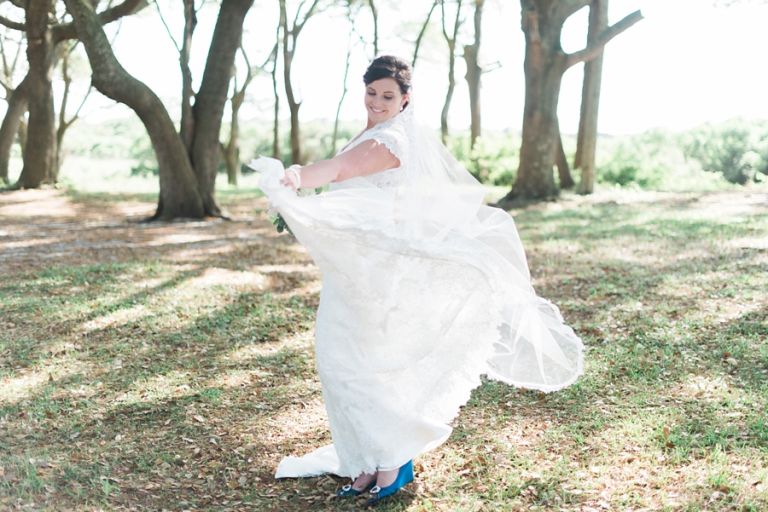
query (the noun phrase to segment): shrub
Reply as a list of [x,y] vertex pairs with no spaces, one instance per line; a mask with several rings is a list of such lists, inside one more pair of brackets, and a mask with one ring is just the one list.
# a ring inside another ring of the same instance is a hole
[[518,162],[520,140],[512,132],[487,132],[484,136],[478,139],[474,148],[470,150],[470,139],[467,133],[461,134],[450,138],[447,145],[451,153],[481,182],[492,185],[501,186],[511,186],[514,180]]
[[678,159],[674,154],[676,148],[667,141],[666,133],[655,131],[651,131],[643,134],[618,139],[614,139],[602,144],[598,151],[600,159],[597,163],[597,178],[599,182],[627,186],[631,185],[643,188],[657,188],[662,185],[671,163]]
[[686,157],[697,161],[705,171],[719,173],[728,181],[732,183],[745,184],[750,181],[759,180],[758,174],[768,175],[768,127],[766,123],[749,122],[742,120],[733,120],[717,125],[708,124],[690,131],[683,136],[682,145]]

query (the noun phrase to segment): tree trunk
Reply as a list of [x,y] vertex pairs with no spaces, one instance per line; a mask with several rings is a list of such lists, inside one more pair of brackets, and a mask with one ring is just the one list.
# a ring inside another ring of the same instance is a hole
[[[347,84],[350,66],[350,62],[351,52],[353,47],[352,42],[352,30],[350,32],[345,60],[345,66],[342,84],[342,92],[338,102],[334,122],[330,154],[327,156],[331,157],[335,155],[337,151],[338,134],[341,108],[348,92],[348,88]],[[354,25],[355,20],[350,7],[349,6],[348,17],[350,24]]]
[[518,172],[509,198],[516,197],[531,199],[540,199],[556,197],[558,192],[553,173],[557,148],[559,141],[557,125],[557,106],[562,76],[566,68],[566,54],[561,50],[559,42],[561,23],[557,23],[556,8],[551,2],[535,2],[523,0],[522,24],[526,39],[526,50],[524,63],[525,81],[525,95],[523,129]]
[[187,153],[171,119],[159,98],[144,84],[129,74],[116,59],[106,36],[89,0],[65,0],[68,11],[72,16],[77,33],[87,52],[93,75],[92,79],[94,87],[108,97],[126,105],[136,112],[147,130],[156,155],[159,169],[160,195],[155,218],[166,219],[181,217],[201,218],[204,214],[203,203]]
[[560,46],[560,37],[563,25],[569,16],[589,4],[589,0],[521,0],[522,11],[521,22],[526,41],[524,68],[526,85],[522,140],[518,173],[512,189],[499,203],[503,204],[515,198],[532,199],[550,198],[559,195],[553,173],[557,147],[559,143],[557,124],[557,103],[563,74],[570,66],[596,58],[611,39],[642,19],[641,11],[635,11],[603,31],[583,49],[567,55]]
[[557,136],[558,142],[557,146],[556,163],[558,169],[559,185],[561,189],[571,189],[575,184],[571,174],[567,158],[566,157],[562,141],[562,135],[559,128],[559,121],[558,119],[556,130],[557,128]]
[[378,12],[374,0],[368,0],[369,6],[371,11],[372,17],[374,36],[373,45],[374,43],[374,58],[378,56],[379,52],[379,33]]
[[553,170],[558,140],[556,136],[556,111],[562,73],[558,70],[556,62],[543,63],[537,55],[530,58],[526,56],[527,69],[539,67],[535,72],[526,72],[526,86],[523,129],[518,172],[512,191],[512,196],[536,199],[552,198],[558,196],[558,190],[554,180]]
[[21,141],[22,123],[23,116],[27,110],[28,100],[28,89],[29,79],[27,75],[11,94],[8,99],[8,105],[6,113],[0,126],[0,180],[9,183],[9,166],[10,154],[13,143],[18,133]]
[[215,201],[215,182],[219,159],[220,129],[229,86],[234,68],[235,56],[241,42],[244,19],[254,0],[223,0],[214,31],[200,88],[197,93],[193,111],[195,128],[192,147],[191,160],[198,182],[198,186],[207,214],[219,216],[221,212]]
[[454,46],[449,43],[449,50],[451,51],[451,55],[449,62],[448,89],[447,89],[443,107],[441,111],[441,141],[446,145],[449,132],[448,117],[453,94],[455,87],[454,68],[455,58],[453,55]]
[[[582,194],[588,194],[594,192],[595,176],[595,163],[597,136],[598,114],[603,56],[602,52],[596,57],[584,64],[584,72],[580,118],[574,167],[581,169],[581,177],[578,192]],[[608,0],[592,0],[590,7],[588,38],[588,43],[594,43],[599,35],[608,26]]]
[[182,78],[182,88],[181,109],[180,134],[187,151],[191,152],[193,138],[195,128],[192,107],[192,99],[194,94],[192,82],[192,75],[189,65],[193,35],[197,24],[197,20],[194,0],[183,0],[184,18],[185,22],[184,26],[183,41],[180,53],[180,66]]
[[303,163],[302,158],[299,117],[300,102],[297,102],[294,93],[291,80],[291,69],[296,41],[296,34],[288,26],[285,0],[280,0],[280,21],[283,32],[283,73],[284,85],[290,113],[290,132],[291,154],[291,163],[295,164],[299,164]]
[[54,47],[52,34],[48,24],[48,16],[51,6],[51,0],[29,2],[26,11],[26,24],[27,56],[29,67],[28,78],[28,107],[29,111],[28,142],[23,153],[24,163],[17,185],[20,188],[38,188],[41,184],[53,182],[54,178],[53,171],[56,153],[54,100],[52,86],[53,51]]
[[448,80],[449,84],[441,114],[441,137],[443,144],[447,144],[448,130],[448,116],[453,95],[455,88],[455,79],[454,75],[455,63],[455,47],[458,33],[461,23],[461,14],[462,0],[457,0],[456,10],[456,15],[454,21],[452,34],[449,35],[445,26],[445,6],[443,0],[441,4],[443,33],[449,49],[449,61]]
[[414,44],[414,49],[412,61],[411,66],[415,69],[417,61],[419,52],[423,38],[429,25],[430,20],[435,8],[442,0],[434,0],[427,15],[423,24],[422,25],[416,40]]
[[480,98],[482,70],[478,62],[480,45],[481,43],[482,16],[484,4],[484,0],[475,0],[474,25],[475,36],[473,44],[464,46],[464,57],[466,64],[466,73],[465,77],[468,84],[470,100],[471,124],[471,130],[470,147],[474,148],[476,141],[481,135],[481,107]]
[[239,137],[239,111],[244,101],[245,95],[245,86],[242,90],[236,91],[231,100],[231,112],[229,141],[224,147],[224,157],[227,169],[228,183],[231,185],[237,185],[240,166]]
[[272,154],[273,158],[280,160],[281,158],[281,152],[279,126],[279,112],[280,108],[277,78],[277,62],[278,58],[280,26],[278,24],[277,36],[277,40],[274,47],[273,66],[270,73],[271,75],[273,95],[274,99],[273,112],[273,141]]

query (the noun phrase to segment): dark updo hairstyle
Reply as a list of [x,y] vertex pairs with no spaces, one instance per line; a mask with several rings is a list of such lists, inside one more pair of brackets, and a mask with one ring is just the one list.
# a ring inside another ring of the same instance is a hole
[[[385,55],[376,58],[371,63],[363,76],[364,84],[368,85],[377,80],[385,78],[391,78],[395,80],[400,88],[401,94],[408,94],[411,88],[411,66],[404,60],[398,57],[389,55]],[[403,108],[409,104],[407,100]]]

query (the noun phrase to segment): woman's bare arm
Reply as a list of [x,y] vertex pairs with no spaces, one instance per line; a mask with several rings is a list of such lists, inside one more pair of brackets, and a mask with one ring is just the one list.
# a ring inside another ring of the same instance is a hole
[[[373,140],[366,140],[353,148],[330,159],[321,161],[302,167],[300,171],[301,177],[301,188],[316,188],[332,182],[342,181],[360,176],[364,176],[398,167],[400,163],[399,159],[393,155],[385,145]],[[293,186],[287,175],[281,182],[288,186]]]

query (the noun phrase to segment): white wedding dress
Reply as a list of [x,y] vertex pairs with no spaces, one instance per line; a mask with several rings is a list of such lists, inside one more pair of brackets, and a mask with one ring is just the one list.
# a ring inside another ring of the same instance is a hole
[[277,468],[276,477],[299,477],[330,473],[352,477],[382,469],[393,469],[446,441],[451,431],[449,424],[484,375],[510,384],[550,392],[571,385],[582,372],[583,343],[570,327],[564,324],[557,307],[536,295],[531,285],[525,255],[512,218],[503,210],[483,205],[484,189],[445,149],[435,137],[416,126],[411,108],[362,133],[343,152],[370,138],[385,144],[401,163],[399,168],[331,184],[328,191],[315,195],[303,196],[278,183],[284,172],[278,160],[258,159],[250,165],[262,172],[260,187],[320,268],[323,282],[315,329],[316,359],[333,442],[306,455],[285,457]]

